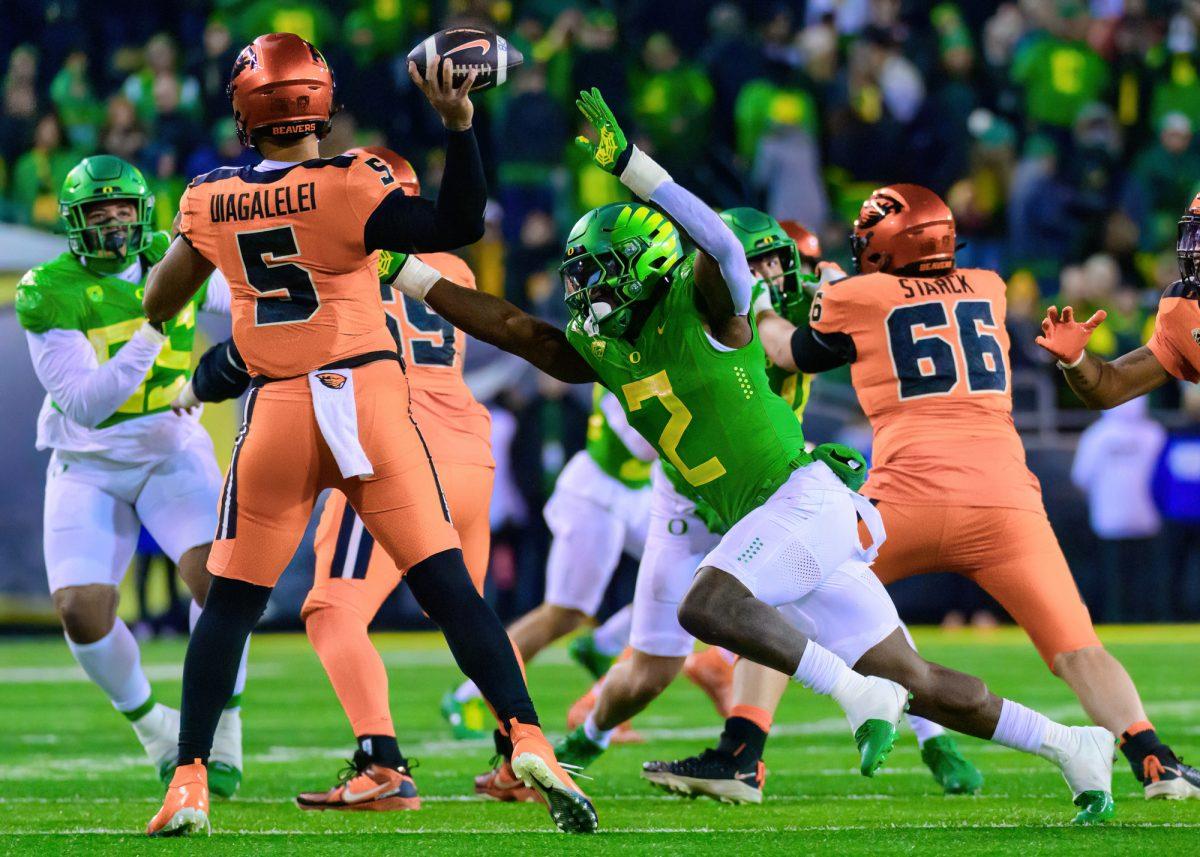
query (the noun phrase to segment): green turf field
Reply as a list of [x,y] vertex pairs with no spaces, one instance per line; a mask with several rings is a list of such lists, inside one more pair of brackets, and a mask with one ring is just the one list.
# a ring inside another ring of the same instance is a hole
[[[964,747],[986,774],[985,794],[976,798],[943,798],[919,761],[914,741],[906,735],[881,774],[871,781],[855,774],[856,755],[847,727],[833,704],[796,687],[785,700],[768,751],[768,798],[762,807],[728,807],[705,800],[685,801],[651,790],[637,776],[641,760],[690,754],[717,733],[716,718],[705,697],[682,681],[635,722],[649,743],[615,748],[589,771],[595,779],[582,782],[596,802],[603,833],[586,839],[555,834],[541,807],[475,801],[470,795],[472,776],[487,767],[491,742],[450,742],[437,713],[438,698],[457,676],[440,639],[429,635],[382,635],[377,639],[392,673],[391,695],[403,749],[420,763],[415,773],[425,807],[416,813],[301,813],[289,800],[296,791],[328,786],[350,749],[348,728],[314,656],[301,635],[260,635],[253,644],[245,711],[247,770],[242,792],[231,802],[214,801],[211,840],[149,841],[139,836],[161,793],[129,728],[75,666],[60,638],[0,643],[0,853],[240,854],[393,853],[404,847],[425,854],[678,853],[805,854],[815,850],[845,854],[929,853],[1035,855],[1185,852],[1200,842],[1200,803],[1146,802],[1121,759],[1116,782],[1118,821],[1104,829],[1070,829],[1071,802],[1057,771],[1042,760],[965,738]],[[1138,680],[1157,727],[1185,756],[1200,757],[1195,664],[1200,628],[1110,628],[1102,635]],[[918,631],[918,643],[929,656],[985,676],[993,688],[1069,722],[1084,722],[1069,692],[1048,674],[1023,636],[1008,629],[994,633]],[[530,679],[547,731],[559,733],[569,704],[589,683],[558,647],[531,665]],[[160,698],[174,705],[178,698],[182,641],[147,645],[144,661]]]

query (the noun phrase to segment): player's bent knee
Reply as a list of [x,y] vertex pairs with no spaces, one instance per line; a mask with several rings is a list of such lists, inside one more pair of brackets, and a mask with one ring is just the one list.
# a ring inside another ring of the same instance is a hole
[[1069,651],[1058,652],[1050,660],[1050,667],[1053,673],[1061,678],[1073,673],[1084,672],[1103,666],[1114,660],[1113,656],[1101,645],[1091,645]]
[[207,569],[207,563],[211,547],[211,542],[188,549],[182,556],[178,564],[179,574],[195,600],[200,606],[204,605],[212,580],[212,575]]
[[105,637],[114,627],[118,595],[115,586],[92,584],[83,586],[67,587],[55,591],[52,596],[54,605],[67,635],[73,642],[80,644],[93,643]]
[[546,621],[559,636],[569,633],[581,625],[589,617],[586,613],[576,608],[546,603],[540,608]]

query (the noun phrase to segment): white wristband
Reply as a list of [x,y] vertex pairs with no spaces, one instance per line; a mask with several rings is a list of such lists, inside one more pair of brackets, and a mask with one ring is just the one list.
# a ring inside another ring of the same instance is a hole
[[1056,361],[1056,365],[1060,370],[1073,369],[1080,365],[1086,356],[1086,349],[1083,349],[1075,360],[1068,364],[1064,363],[1061,361]]
[[161,345],[167,341],[167,337],[165,333],[152,326],[148,320],[144,325],[135,332],[135,335],[139,335],[153,345]]
[[755,318],[761,313],[768,310],[775,311],[768,288],[763,288],[757,297],[753,302],[752,307]]
[[434,268],[420,260],[417,256],[410,254],[401,267],[394,282],[393,287],[410,297],[423,301],[428,292],[442,277],[441,273]]
[[649,156],[635,146],[631,146],[631,153],[629,161],[619,178],[622,183],[641,199],[648,200],[657,188],[665,182],[672,180],[670,174]]

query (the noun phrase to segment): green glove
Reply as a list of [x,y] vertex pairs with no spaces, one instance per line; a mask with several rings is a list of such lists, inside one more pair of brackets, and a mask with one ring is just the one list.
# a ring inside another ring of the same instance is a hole
[[600,168],[615,175],[620,175],[629,159],[631,149],[623,132],[603,98],[598,88],[593,87],[590,92],[581,91],[575,104],[596,131],[599,143],[594,144],[585,136],[576,137],[576,144],[585,151]]
[[814,459],[824,461],[843,483],[852,490],[857,492],[865,482],[868,470],[865,458],[857,449],[838,443],[825,443],[815,448],[812,453]]

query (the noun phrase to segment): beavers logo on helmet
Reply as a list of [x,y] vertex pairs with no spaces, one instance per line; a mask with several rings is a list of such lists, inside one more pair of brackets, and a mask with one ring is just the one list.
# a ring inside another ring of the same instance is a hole
[[862,211],[856,225],[860,228],[868,228],[878,223],[888,215],[900,213],[905,209],[902,201],[894,197],[880,194],[875,194],[864,203]]
[[346,384],[347,378],[343,375],[332,372],[321,372],[316,377],[325,387],[336,390],[340,389]]

